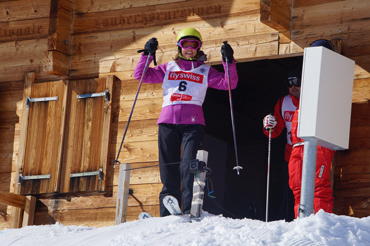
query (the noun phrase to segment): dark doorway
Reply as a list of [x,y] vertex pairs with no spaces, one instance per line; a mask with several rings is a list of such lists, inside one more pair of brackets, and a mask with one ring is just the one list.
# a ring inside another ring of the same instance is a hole
[[[239,165],[243,167],[239,174],[232,168],[236,166],[228,91],[209,89],[203,107],[206,120],[205,136],[203,148],[208,151],[208,165],[212,171],[207,182],[207,189],[204,193],[211,193],[210,196],[205,195],[204,210],[214,214],[222,214],[228,217],[265,220],[267,171],[268,138],[262,131],[262,122],[265,115],[272,113],[277,100],[288,93],[285,82],[287,72],[293,67],[302,62],[302,57],[292,57],[281,59],[256,61],[237,64],[239,79],[238,87],[232,91],[232,97],[238,153]],[[271,149],[271,156],[269,210],[269,221],[286,219],[284,220],[291,221],[294,215],[292,206],[287,206],[288,199],[286,193],[291,191],[287,190],[288,174],[287,164],[284,160],[284,151],[286,140],[286,132],[279,137],[272,140]],[[222,65],[214,66],[218,71],[223,71]]]

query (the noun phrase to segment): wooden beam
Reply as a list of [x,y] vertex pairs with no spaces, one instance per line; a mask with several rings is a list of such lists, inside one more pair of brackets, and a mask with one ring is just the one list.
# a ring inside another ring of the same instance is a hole
[[23,209],[25,207],[26,201],[26,197],[21,195],[0,191],[0,204],[11,206]]
[[73,15],[73,1],[69,0],[51,0],[50,13],[49,32],[48,37],[48,51],[44,53],[45,57],[43,64],[43,71],[53,75],[64,76],[68,76],[71,36],[72,25]]
[[51,50],[53,51],[48,51],[44,52],[43,63],[43,71],[53,75],[60,76],[68,76],[69,70],[69,56],[61,52],[56,50]]
[[260,18],[261,22],[281,32],[285,32],[290,30],[291,22],[291,16],[292,8],[290,0],[260,0]]
[[[26,105],[27,101],[27,97],[31,97],[31,89],[33,84],[35,80],[35,72],[31,72],[26,74],[24,89],[22,105],[23,105],[20,134],[19,145],[17,164],[16,172],[16,181],[18,179],[19,173],[23,172],[23,170],[25,159],[26,146],[27,136],[27,132],[29,117],[29,109]],[[21,209],[12,207],[12,219],[11,224],[12,228],[20,228],[19,222],[19,218],[21,214]],[[15,193],[20,194],[21,187],[17,181],[15,183]]]

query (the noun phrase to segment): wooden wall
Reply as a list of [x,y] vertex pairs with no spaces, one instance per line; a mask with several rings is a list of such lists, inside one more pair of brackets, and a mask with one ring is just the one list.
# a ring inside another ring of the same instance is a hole
[[[73,79],[101,77],[113,74],[122,81],[116,86],[120,91],[115,99],[116,105],[112,110],[113,115],[110,147],[112,159],[116,157],[138,84],[131,74],[140,56],[137,52],[150,37],[157,37],[160,45],[157,54],[157,63],[165,63],[176,55],[175,37],[180,30],[186,27],[196,27],[202,34],[204,41],[204,50],[208,56],[209,64],[221,64],[220,46],[226,38],[235,50],[235,58],[240,62],[300,55],[310,42],[319,38],[340,39],[342,44],[342,54],[356,61],[350,146],[349,150],[336,153],[335,159],[335,171],[334,192],[336,213],[361,217],[370,215],[369,201],[370,177],[369,115],[370,81],[370,19],[370,2],[365,0],[294,0],[290,13],[289,1],[225,0],[160,0],[156,1],[136,0],[121,1],[117,0],[21,0],[0,2],[0,27],[0,135],[0,190],[14,192],[14,188],[17,159],[25,73],[32,71],[36,72],[36,82],[50,81],[58,79]],[[51,199],[39,199],[35,224],[60,222],[67,226],[73,224],[95,226],[105,226],[114,224],[116,194],[119,168],[110,163],[108,178],[108,191],[105,195]],[[161,109],[162,94],[161,85],[146,85],[142,87],[119,161],[137,167],[144,167],[158,164],[156,121]],[[132,170],[130,185],[134,193],[129,199],[128,220],[136,219],[139,212],[145,210],[158,217],[158,196],[161,186],[157,167]],[[0,228],[10,227],[11,209],[0,205]]]

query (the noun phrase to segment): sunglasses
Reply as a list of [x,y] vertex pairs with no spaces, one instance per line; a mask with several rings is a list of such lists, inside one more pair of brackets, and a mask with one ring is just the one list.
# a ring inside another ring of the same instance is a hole
[[301,85],[301,79],[296,77],[289,77],[287,83],[287,84],[289,88],[293,86],[300,87]]
[[186,49],[190,49],[188,48],[195,50],[199,49],[201,46],[201,42],[198,40],[193,40],[183,39],[179,41],[178,44],[181,48]]

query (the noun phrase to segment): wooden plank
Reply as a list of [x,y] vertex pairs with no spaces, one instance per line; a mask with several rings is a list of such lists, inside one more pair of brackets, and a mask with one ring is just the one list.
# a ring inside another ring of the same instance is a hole
[[[133,103],[134,100],[138,89],[139,83],[139,81],[135,79],[130,79],[132,80],[125,80],[121,82],[121,87],[123,87],[122,91],[120,93],[120,101],[122,101],[126,103]],[[162,83],[150,84],[152,83],[143,83],[140,90],[138,98],[141,99],[146,98],[162,98],[163,96],[163,92]]]
[[[271,58],[271,56],[277,56],[279,45],[278,41],[279,37],[277,32],[272,34],[264,34],[248,37],[229,38],[228,42],[238,51],[235,55],[235,59],[241,62],[253,59],[253,60],[258,59]],[[71,69],[70,76],[80,76],[88,74],[97,74],[99,70],[99,74],[110,73],[113,67],[116,72],[133,70],[139,61],[140,55],[137,54],[135,50],[125,56],[108,59],[98,59],[98,56],[92,60],[89,59],[85,60],[78,56],[72,57],[71,64]],[[207,55],[209,61],[207,64],[212,65],[221,63],[221,56],[220,49],[223,39],[219,39],[217,40],[212,40],[208,42],[204,42],[204,51]],[[157,53],[157,60],[159,64],[170,61],[177,54],[176,47],[174,44],[162,47],[165,53]]]
[[[159,166],[159,165],[158,161],[154,162],[138,163],[132,163],[131,166],[132,170],[130,176],[130,185],[145,184],[149,184],[160,183]],[[119,181],[119,173],[120,167],[119,169],[117,165],[108,176],[113,179],[112,185],[117,186]]]
[[363,217],[367,217],[368,215],[368,209],[370,201],[370,199],[368,198],[335,198],[334,203],[334,208],[333,210],[335,214],[342,215],[352,216],[360,218]]
[[2,113],[5,111],[15,112],[17,107],[17,103],[22,100],[23,92],[23,87],[22,90],[18,90],[10,91],[11,90],[6,91],[2,91],[0,87],[0,112]]
[[[34,82],[35,77],[35,73],[27,73],[26,76],[24,87],[23,99],[22,104],[23,106],[21,122],[20,136],[19,143],[18,158],[17,162],[16,177],[18,177],[20,173],[22,173],[24,169],[25,161],[26,150],[27,138],[28,130],[29,112],[29,108],[26,106],[27,102],[27,98],[31,96],[31,89]],[[18,187],[18,182],[15,182],[15,193],[18,194],[20,193],[20,187]]]
[[154,2],[152,2],[145,0],[128,0],[124,1],[120,0],[110,0],[109,4],[104,0],[94,0],[96,1],[92,2],[89,0],[80,0],[75,3],[75,12],[78,13],[88,13],[106,11],[113,10],[126,9],[142,7],[148,6],[168,4],[169,3],[183,2],[186,0],[158,0]]
[[346,190],[346,189],[350,190],[354,188],[357,188],[366,187],[370,186],[370,172],[358,173],[353,173],[341,172],[339,173],[335,173],[334,180],[335,178],[335,188],[337,191],[340,190]]
[[368,195],[370,191],[370,187],[362,187],[358,188],[355,188],[343,190],[340,190],[340,192],[334,192],[335,196],[339,198],[361,198],[366,199],[369,197]]
[[116,210],[115,224],[117,225],[121,223],[126,222],[127,212],[128,199],[129,191],[130,177],[130,173],[131,165],[127,164],[123,164],[119,165],[119,174],[117,195]]
[[41,18],[49,18],[50,3],[49,1],[27,0],[18,0],[16,1],[0,1],[0,9],[2,10],[0,13],[0,22],[26,20]]
[[60,190],[61,176],[61,168],[62,170],[61,164],[62,166],[63,150],[64,143],[65,137],[64,139],[66,124],[66,117],[69,99],[67,83],[69,82],[65,82],[64,85],[62,98],[61,99],[63,100],[63,104],[61,108],[58,108],[59,111],[56,113],[61,116],[60,118],[59,143],[57,148],[58,148],[56,164],[55,168],[55,172],[54,174],[56,178],[56,180],[54,184],[54,190],[58,191]]
[[26,201],[26,197],[21,195],[0,191],[0,204],[2,204],[12,206],[23,209],[25,207]]
[[[104,108],[103,117],[101,138],[102,143],[100,157],[100,163],[99,168],[103,168],[103,173],[105,174],[107,173],[109,158],[110,158],[109,153],[109,146],[112,130],[111,132],[112,112],[112,108],[113,100],[112,95],[114,94],[113,87],[114,89],[114,84],[116,81],[118,82],[116,77],[112,76],[107,76],[109,77],[105,78],[106,82],[106,89],[108,89],[109,93],[109,100],[104,101]],[[103,191],[105,190],[106,182],[106,174],[103,179],[99,181],[99,185],[98,189],[99,191]]]
[[285,0],[260,0],[260,9],[261,19],[260,17],[261,22],[275,29],[276,30],[283,32],[290,31],[291,15],[292,10],[291,9],[291,1]]
[[46,38],[48,34],[48,27],[49,25],[48,18],[40,18],[42,19],[37,19],[25,20],[8,22],[0,22],[0,43],[10,42],[14,42],[23,40],[40,39]]
[[[40,199],[44,205],[48,207],[51,210],[57,210],[61,211],[70,210],[79,210],[90,209],[95,208],[100,209],[108,207],[116,208],[117,197],[118,191],[118,186],[114,186],[112,196],[108,197],[100,195],[77,197],[71,197],[67,199],[59,198],[61,199]],[[158,196],[162,186],[161,182],[156,184],[149,184],[131,185],[130,183],[130,188],[134,193],[128,196],[128,206],[138,206],[159,205],[159,200]]]
[[42,52],[46,50],[46,39],[38,39],[34,40],[28,40],[13,42],[2,43],[0,46],[0,52],[2,55],[0,58],[0,62],[2,65],[0,68],[0,81],[20,81],[25,79],[25,73],[32,71],[39,71],[42,66],[43,55]]
[[[85,55],[90,57],[94,57],[100,55],[99,59],[111,59],[115,56],[122,56],[136,53],[138,49],[142,49],[148,39],[154,36],[159,40],[159,46],[162,53],[166,45],[176,50],[176,46],[174,46],[174,41],[178,33],[189,25],[185,23],[174,27],[169,27],[161,29],[147,27],[135,30],[121,30],[108,32],[94,35],[94,39],[92,39],[90,34],[75,34],[72,49],[73,53],[77,56]],[[235,38],[243,36],[250,43],[258,43],[259,35],[264,34],[266,35],[276,31],[259,22],[259,15],[250,15],[234,17],[229,17],[227,24],[220,28],[214,28],[211,26],[220,26],[220,19],[210,20],[206,26],[203,22],[196,22],[192,26],[201,32],[204,43],[203,48],[216,42],[220,45],[223,38]],[[83,60],[88,60],[88,57],[82,57]]]
[[304,7],[316,5],[322,4],[333,3],[331,2],[346,1],[344,0],[295,0],[294,3],[294,7]]
[[367,113],[370,112],[370,103],[366,102],[367,103],[352,103],[351,125],[351,127],[352,127],[368,125],[370,121],[370,114]]
[[[158,119],[159,116],[162,109],[163,99],[164,98],[156,98],[152,99],[138,99],[135,106],[134,112],[133,112],[131,120],[134,121],[143,120],[154,119]],[[119,108],[119,121],[127,121],[131,111],[132,105],[132,103],[128,103],[127,101],[123,103],[122,102]]]
[[0,83],[0,91],[3,92],[9,91],[13,93],[16,93],[14,92],[18,91],[22,93],[23,93],[24,85],[24,81],[11,81],[13,82],[4,83]]
[[0,172],[0,191],[6,192],[10,192],[11,188],[10,189],[11,183],[12,173],[8,172]]
[[309,6],[296,7],[294,4],[294,10],[293,15],[294,21],[293,30],[301,30],[310,27],[340,25],[332,31],[338,32],[339,30],[347,32],[352,29],[345,30],[343,24],[346,23],[350,24],[356,22],[363,20],[367,20],[370,9],[370,1],[345,0],[347,1],[342,1],[328,2],[324,4],[321,4]]
[[[147,142],[142,142],[124,143],[121,152],[119,159],[120,163],[146,162],[157,161],[158,159],[158,145],[157,141],[145,141]],[[119,146],[120,145],[113,145],[111,144],[110,148],[116,148],[116,153],[118,152]]]
[[[361,103],[363,104],[362,107],[370,107],[369,105],[370,97],[370,79],[356,79],[358,80],[354,80],[353,92],[352,97],[352,102],[355,103]],[[357,107],[353,104],[352,108]],[[361,117],[366,117],[362,115],[361,115]],[[354,115],[354,113],[351,114]],[[352,111],[354,110],[353,108]]]
[[[125,143],[134,142],[157,140],[158,134],[158,130],[157,119],[149,119],[147,120],[141,120],[131,121],[126,134],[124,141]],[[116,128],[118,132],[112,131],[112,136],[110,139],[110,143],[120,144],[121,143],[124,132],[127,122],[123,121],[124,122],[119,122],[117,126],[112,126],[112,128]]]
[[[335,154],[335,168],[336,170],[342,168],[344,173],[345,172],[352,173],[357,173],[370,172],[370,168],[368,164],[368,160],[370,159],[370,153],[369,149],[364,149],[362,150],[338,151]],[[350,169],[353,168],[352,172]]]
[[74,24],[73,33],[87,33],[96,32],[139,28],[145,26],[145,27],[160,26],[168,24],[173,24],[177,23],[195,21],[226,17],[252,14],[259,13],[259,5],[257,2],[249,1],[248,2],[239,0],[231,2],[227,2],[220,0],[205,0],[200,2],[195,0],[190,0],[190,1],[174,3],[170,3],[163,5],[148,6],[118,10],[104,11],[101,12],[80,14],[74,16]]
[[349,149],[352,150],[368,149],[370,152],[370,144],[369,140],[370,132],[370,125],[366,125],[364,126],[354,126],[350,128]]

